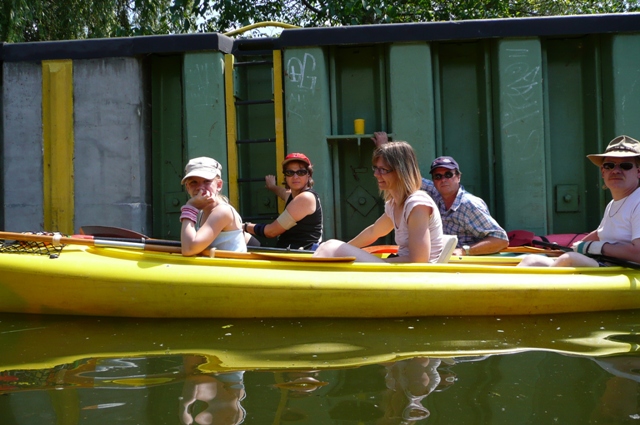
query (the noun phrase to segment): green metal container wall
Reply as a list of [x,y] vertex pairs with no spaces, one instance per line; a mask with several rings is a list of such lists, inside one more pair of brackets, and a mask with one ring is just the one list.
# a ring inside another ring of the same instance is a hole
[[[489,95],[490,84],[488,43],[480,41],[461,43],[441,43],[434,46],[434,89],[435,95],[436,151],[435,156],[452,156],[458,163],[462,174],[461,183],[466,190],[484,199],[487,203],[491,211],[495,213],[492,183],[494,179],[493,156],[493,142],[490,137],[491,131],[491,99]],[[425,167],[425,177],[430,178],[427,167]],[[427,163],[435,158],[425,158]]]
[[[596,228],[609,195],[602,189],[598,171],[584,156],[602,150],[610,138],[623,133],[638,137],[640,126],[635,119],[640,106],[632,90],[640,69],[640,61],[626,52],[638,50],[639,35],[589,35],[561,38],[524,38],[423,43],[295,48],[283,50],[286,152],[303,151],[314,163],[316,190],[320,193],[325,215],[325,238],[350,239],[382,213],[382,202],[369,166],[374,146],[370,139],[373,131],[386,130],[394,140],[405,140],[413,145],[418,155],[423,176],[428,178],[429,163],[437,156],[451,155],[460,163],[464,188],[485,200],[493,214],[506,230],[529,229],[538,234],[583,232]],[[269,223],[279,213],[276,197],[264,188],[264,175],[276,173],[273,104],[238,105],[238,139],[263,140],[259,143],[239,143],[240,213],[247,220]],[[183,152],[179,171],[189,157],[207,153],[222,162],[226,161],[223,129],[209,111],[188,106],[202,100],[203,62],[213,62],[191,54],[191,66],[161,65],[162,72],[180,79],[194,90],[174,88],[176,99],[167,96],[167,88],[153,95],[171,99],[173,106],[162,109],[170,116],[153,119],[163,122],[161,152],[173,150],[183,124],[188,155]],[[272,68],[262,56],[256,58],[264,64],[236,68],[234,77],[236,101],[273,99]],[[168,171],[162,172],[165,216],[178,214],[185,194],[168,180]],[[355,135],[353,121],[357,118],[365,119],[365,135]],[[221,66],[207,76],[216,85],[223,79]],[[176,112],[184,98],[185,123],[178,122]],[[216,107],[221,95],[218,87],[209,106]],[[213,138],[206,133],[214,127],[218,132]]]
[[[238,206],[241,216],[247,221],[269,223],[277,217],[278,213],[277,197],[265,188],[265,175],[276,175],[274,112],[274,102],[239,105],[236,108],[238,127],[238,140],[250,141],[238,144],[239,178],[240,205]],[[273,100],[273,88],[271,55],[241,59],[245,63],[255,63],[255,65],[247,65],[235,68],[234,83],[236,101],[265,102]],[[271,245],[275,241],[262,240],[263,244]]]
[[597,183],[597,171],[585,157],[589,153],[597,152],[600,147],[598,142],[601,129],[601,112],[599,86],[599,64],[596,60],[598,51],[594,39],[590,37],[569,38],[571,39],[549,40],[543,45],[546,62],[545,69],[548,141],[548,166],[547,207],[550,227],[568,233],[575,232],[579,233],[597,226],[597,222],[588,223],[587,202],[597,209],[598,193],[592,189]]
[[[152,103],[152,128],[151,137],[153,161],[152,170],[154,183],[153,210],[153,235],[158,238],[179,239],[181,225],[179,219],[181,206],[187,201],[188,196],[181,183],[185,164],[189,159],[202,156],[212,157],[219,161],[223,168],[223,176],[227,171],[227,162],[223,67],[224,63],[223,53],[215,52],[199,52],[180,55],[154,57],[150,59]],[[227,187],[223,185],[223,193],[227,194]]]
[[389,100],[387,110],[389,125],[380,129],[389,132],[393,131],[395,139],[408,141],[413,147],[420,161],[421,174],[426,177],[429,171],[430,159],[435,158],[436,150],[436,134],[434,90],[433,80],[434,76],[431,45],[427,43],[419,43],[411,44],[399,43],[389,45],[387,55],[388,59],[385,67],[388,84],[386,96]]
[[318,47],[285,49],[283,53],[286,152],[301,152],[307,155],[314,165],[314,188],[320,196],[324,217],[324,238],[335,237],[335,227],[338,220],[338,203],[334,203],[334,193],[340,189],[334,186],[334,165],[327,136],[332,134],[331,112],[330,60],[328,50]]
[[151,134],[152,152],[153,198],[153,236],[158,238],[179,239],[180,231],[179,219],[181,206],[186,202],[187,197],[181,186],[181,178],[184,166],[183,143],[183,103],[182,80],[182,56],[165,56],[161,57],[153,57],[150,62],[151,69],[152,101],[152,130]]
[[[340,239],[348,240],[356,236],[362,229],[376,220],[384,212],[384,203],[379,195],[376,181],[371,172],[371,160],[374,146],[370,135],[375,131],[386,128],[386,85],[384,52],[380,46],[358,46],[331,49],[331,60],[330,85],[332,93],[332,106],[331,134],[328,138],[333,160],[334,186],[334,202],[337,207],[335,219],[337,232]],[[355,119],[365,119],[364,135],[355,135]]]

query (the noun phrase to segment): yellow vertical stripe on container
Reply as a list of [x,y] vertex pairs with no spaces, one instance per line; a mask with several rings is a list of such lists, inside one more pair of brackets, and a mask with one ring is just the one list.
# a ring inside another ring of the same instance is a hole
[[225,67],[224,71],[225,87],[226,121],[227,147],[228,180],[229,196],[230,203],[239,209],[238,167],[237,134],[236,112],[234,94],[234,57],[230,54],[225,54]]
[[[273,57],[274,103],[275,126],[276,144],[276,163],[277,181],[284,181],[280,163],[284,160],[285,153],[284,142],[284,120],[283,103],[282,56],[280,50],[273,50]],[[281,214],[284,211],[285,201],[278,196],[278,209]]]
[[73,162],[74,150],[73,115],[73,64],[71,60],[42,61],[42,112],[43,134],[43,192],[44,230],[51,231],[57,231],[71,235],[74,231],[74,166]]

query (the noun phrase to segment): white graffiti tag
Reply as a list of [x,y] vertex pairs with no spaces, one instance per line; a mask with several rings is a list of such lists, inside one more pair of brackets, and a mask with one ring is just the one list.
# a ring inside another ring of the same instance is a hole
[[297,84],[298,88],[303,89],[307,89],[313,92],[318,77],[313,74],[316,68],[316,62],[314,56],[308,53],[305,53],[302,59],[296,57],[288,59],[287,66],[287,77],[293,82]]

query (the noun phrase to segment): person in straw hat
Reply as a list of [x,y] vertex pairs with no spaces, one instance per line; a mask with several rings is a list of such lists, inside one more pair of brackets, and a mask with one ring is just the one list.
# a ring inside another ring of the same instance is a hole
[[239,252],[246,252],[247,248],[240,215],[221,193],[223,182],[221,177],[222,167],[215,159],[207,157],[198,157],[190,160],[185,168],[185,174],[181,182],[191,197],[181,209],[181,240],[182,254],[186,256],[193,256],[208,248],[214,248]]
[[640,142],[626,135],[622,135],[615,138],[609,143],[604,153],[587,155],[590,161],[600,168],[605,187],[610,190],[613,199],[606,207],[603,218],[597,229],[590,233],[582,240],[573,244],[572,248],[576,252],[568,252],[555,259],[548,258],[535,255],[526,256],[520,265],[525,266],[571,266],[575,267],[604,266],[609,265],[598,261],[586,255],[603,255],[629,261],[640,262],[640,189]]

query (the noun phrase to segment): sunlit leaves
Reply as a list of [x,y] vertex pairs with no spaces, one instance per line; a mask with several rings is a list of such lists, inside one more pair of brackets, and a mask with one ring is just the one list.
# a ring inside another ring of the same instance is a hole
[[89,38],[197,32],[225,32],[261,21],[277,21],[300,26],[335,26],[371,24],[460,20],[605,13],[619,13],[640,11],[640,0],[384,0],[158,0],[3,0],[0,17],[0,39],[10,42]]

